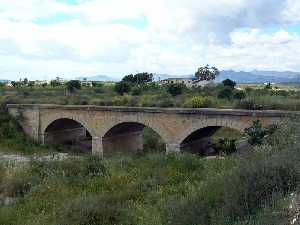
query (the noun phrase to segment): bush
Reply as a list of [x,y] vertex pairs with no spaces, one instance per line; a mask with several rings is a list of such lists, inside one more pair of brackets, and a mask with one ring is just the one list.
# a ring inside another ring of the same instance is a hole
[[198,108],[209,107],[212,103],[212,101],[210,97],[209,97],[196,96],[192,97],[186,100],[183,106],[186,108]]
[[174,106],[174,101],[170,95],[166,94],[162,94],[154,95],[146,94],[141,97],[139,101],[139,106],[144,107],[170,107]]
[[223,139],[219,139],[216,144],[215,142],[213,145],[213,147],[216,152],[216,153],[221,154],[229,155],[236,152],[236,147],[235,143],[236,141],[235,139],[231,139],[225,138]]
[[136,100],[135,97],[133,97],[127,94],[126,94],[122,96],[117,96],[113,97],[112,104],[116,106],[135,106],[137,104],[135,100]]
[[118,94],[123,95],[125,93],[129,93],[131,88],[130,84],[129,84],[126,82],[119,82],[115,84],[114,89]]
[[4,170],[2,175],[0,174],[1,178],[0,183],[0,198],[2,194],[6,197],[10,197],[14,198],[18,197],[22,197],[27,193],[28,193],[32,186],[32,177],[31,177],[29,172],[21,166],[13,169],[11,167],[8,172],[8,168],[5,169],[0,167],[0,168]]
[[81,82],[78,80],[72,80],[68,82],[67,82],[66,86],[68,91],[71,93],[73,93],[77,90],[81,89]]
[[177,225],[204,224],[218,225],[221,224],[236,224],[237,221],[247,221],[250,215],[254,215],[265,205],[271,205],[279,198],[296,189],[296,187],[300,180],[300,175],[298,165],[293,158],[292,154],[274,154],[273,156],[256,153],[248,156],[242,159],[236,168],[225,175],[222,174],[209,180],[208,182],[199,184],[198,188],[193,191],[183,198],[171,198],[166,205],[164,220],[164,224]]
[[251,110],[255,110],[262,109],[263,106],[262,105],[258,105],[258,104],[254,98],[248,97],[244,99],[242,99],[236,103],[235,108],[246,109]]
[[37,161],[32,161],[30,164],[30,169],[31,173],[41,180],[45,179],[49,177],[58,177],[69,178],[76,177],[80,178],[85,177],[104,176],[102,177],[110,176],[110,172],[103,163],[103,162],[99,157],[95,156],[90,156],[85,158],[77,159],[69,159],[62,161],[47,161],[43,162]]
[[170,84],[168,85],[167,86],[167,92],[171,94],[173,96],[181,95],[183,91],[186,87],[184,84]]
[[146,127],[145,129],[144,127],[144,132],[143,136],[144,140],[144,151],[147,152],[164,152],[165,150],[165,144],[162,139],[156,132],[151,129]]
[[233,92],[231,87],[226,86],[222,88],[221,89],[218,93],[218,98],[222,99],[226,99],[230,100],[232,96]]
[[137,86],[135,87],[133,87],[132,90],[132,95],[137,96],[141,94],[142,92],[142,88]]
[[124,198],[125,196],[119,196],[112,195],[94,196],[85,196],[76,198],[66,202],[59,214],[57,219],[57,223],[63,225],[77,224],[80,225],[110,225],[114,224],[131,225],[133,221],[130,222],[127,213],[129,205]]
[[254,121],[252,126],[248,128],[245,129],[245,131],[248,135],[250,137],[249,142],[249,143],[253,145],[258,144],[262,144],[264,138],[267,134],[267,130],[266,129],[262,127],[262,125],[259,120],[255,121]]
[[241,100],[246,98],[246,93],[243,91],[234,91],[233,96],[234,99]]

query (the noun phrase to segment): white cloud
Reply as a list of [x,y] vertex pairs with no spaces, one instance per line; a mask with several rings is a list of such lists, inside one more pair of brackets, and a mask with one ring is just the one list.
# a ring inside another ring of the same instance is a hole
[[[272,33],[265,32],[264,28],[269,26],[286,27],[291,24],[300,22],[300,18],[298,14],[300,7],[299,1],[295,0],[221,0],[215,1],[193,0],[131,0],[117,1],[93,0],[83,1],[78,5],[70,5],[53,0],[0,0],[0,77],[18,77],[21,72],[37,78],[43,74],[48,77],[52,74],[63,74],[67,76],[105,73],[120,76],[126,73],[138,71],[148,71],[162,73],[184,74],[193,73],[197,66],[209,63],[225,69],[282,69],[300,70],[298,65],[300,54],[297,50],[300,46],[300,41],[298,36],[289,33],[283,29]],[[68,15],[76,15],[73,20],[44,25],[34,23],[42,18],[54,18],[60,13]],[[146,29],[140,29],[129,22],[142,18],[146,18]]]

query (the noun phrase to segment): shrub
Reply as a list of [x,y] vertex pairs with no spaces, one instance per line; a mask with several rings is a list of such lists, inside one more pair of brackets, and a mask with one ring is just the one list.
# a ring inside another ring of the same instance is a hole
[[137,96],[141,94],[142,92],[142,88],[137,86],[136,86],[132,88],[132,95]]
[[117,96],[113,97],[113,99],[112,104],[118,106],[132,106],[132,104],[130,103],[132,103],[134,98],[131,96],[126,94],[122,96]]
[[245,129],[245,131],[248,135],[250,137],[249,142],[249,143],[253,145],[258,144],[262,144],[264,138],[267,134],[267,133],[266,129],[262,127],[262,125],[259,120],[255,121],[254,121],[252,126],[250,127]]
[[162,139],[156,132],[151,129],[146,127],[145,129],[144,127],[144,132],[143,136],[144,140],[144,151],[149,152],[164,152],[165,150],[165,144]]
[[119,82],[115,84],[114,89],[118,94],[123,95],[125,93],[129,93],[131,88],[130,84],[129,84],[126,82]]
[[223,139],[219,139],[216,144],[215,142],[213,145],[213,147],[218,154],[223,154],[228,155],[233,153],[237,151],[235,143],[236,141],[235,139],[231,139],[225,138]]
[[100,94],[104,92],[102,88],[100,87],[96,87],[98,88],[95,88],[94,92],[97,94]]
[[72,80],[68,82],[67,82],[66,86],[68,91],[71,93],[73,93],[77,90],[81,89],[81,82],[78,80]]
[[230,100],[232,96],[233,91],[232,91],[231,87],[226,86],[222,88],[221,87],[221,91],[220,89],[218,93],[218,98],[222,99],[226,99]]
[[146,107],[170,107],[174,105],[174,101],[170,95],[166,94],[160,94],[156,95],[146,94],[141,97],[139,101],[139,106]]
[[212,103],[212,102],[211,98],[207,97],[197,96],[193,96],[195,97],[192,97],[186,100],[183,106],[187,108],[198,108],[209,107]]
[[167,86],[167,92],[171,94],[173,96],[181,95],[183,91],[186,87],[184,84],[170,84],[168,85]]
[[235,108],[245,109],[252,110],[257,110],[262,108],[263,107],[262,105],[258,105],[258,104],[255,99],[251,97],[246,97],[248,98],[242,99],[236,103]]
[[267,83],[269,84],[265,85],[264,89],[271,90],[273,88],[271,84],[272,83]]
[[129,203],[126,202],[126,196],[122,196],[125,194],[120,194],[120,196],[116,195],[90,196],[85,196],[76,198],[66,202],[59,214],[57,218],[57,223],[63,225],[77,224],[80,225],[110,225],[115,224],[130,225],[134,221],[129,221],[127,214]]
[[58,177],[69,178],[76,177],[80,178],[90,176],[88,177],[101,176],[105,177],[110,176],[110,172],[103,163],[103,162],[99,157],[95,156],[90,156],[85,158],[77,159],[69,159],[62,161],[47,161],[43,162],[37,161],[31,161],[30,166],[31,173],[39,179],[45,179],[49,177]]
[[243,91],[235,91],[233,94],[233,98],[239,100],[245,99],[246,97],[246,93]]

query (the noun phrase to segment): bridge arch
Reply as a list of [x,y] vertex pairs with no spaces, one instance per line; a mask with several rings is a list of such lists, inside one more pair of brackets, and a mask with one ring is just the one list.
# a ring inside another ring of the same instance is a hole
[[102,142],[102,150],[104,155],[108,155],[117,152],[125,152],[129,153],[144,152],[144,133],[145,129],[153,135],[157,137],[157,139],[162,139],[159,141],[164,143],[163,151],[167,151],[165,145],[169,139],[168,135],[159,127],[154,123],[143,122],[132,120],[123,120],[126,122],[120,121],[116,122],[112,122],[106,125],[103,129],[101,134]]
[[183,131],[181,136],[178,140],[179,149],[183,152],[187,152],[199,154],[205,154],[208,152],[213,151],[212,146],[213,141],[212,136],[222,128],[229,128],[229,132],[243,134],[245,129],[250,126],[252,121],[241,121],[235,120],[229,121],[225,119],[223,120],[209,120],[201,121],[192,125],[192,126],[188,128]]
[[178,140],[178,144],[181,144],[187,137],[196,132],[199,130],[211,127],[220,128],[224,127],[233,129],[243,133],[245,129],[251,126],[252,122],[252,120],[247,121],[243,120],[231,119],[206,119],[202,121],[193,122],[193,124],[191,125],[186,127],[180,134],[177,140]]
[[44,144],[65,146],[62,149],[71,151],[82,152],[91,152],[92,148],[92,135],[88,127],[86,127],[83,123],[73,119],[64,117],[53,120],[46,125],[43,129],[42,138]]

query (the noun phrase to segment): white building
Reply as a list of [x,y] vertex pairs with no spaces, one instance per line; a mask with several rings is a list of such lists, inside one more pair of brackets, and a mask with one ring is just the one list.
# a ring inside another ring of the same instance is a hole
[[201,81],[195,78],[167,78],[169,79],[162,80],[161,79],[160,84],[183,84],[187,86],[188,87],[196,86],[201,87],[212,85],[215,85],[215,81],[204,81],[206,80]]

